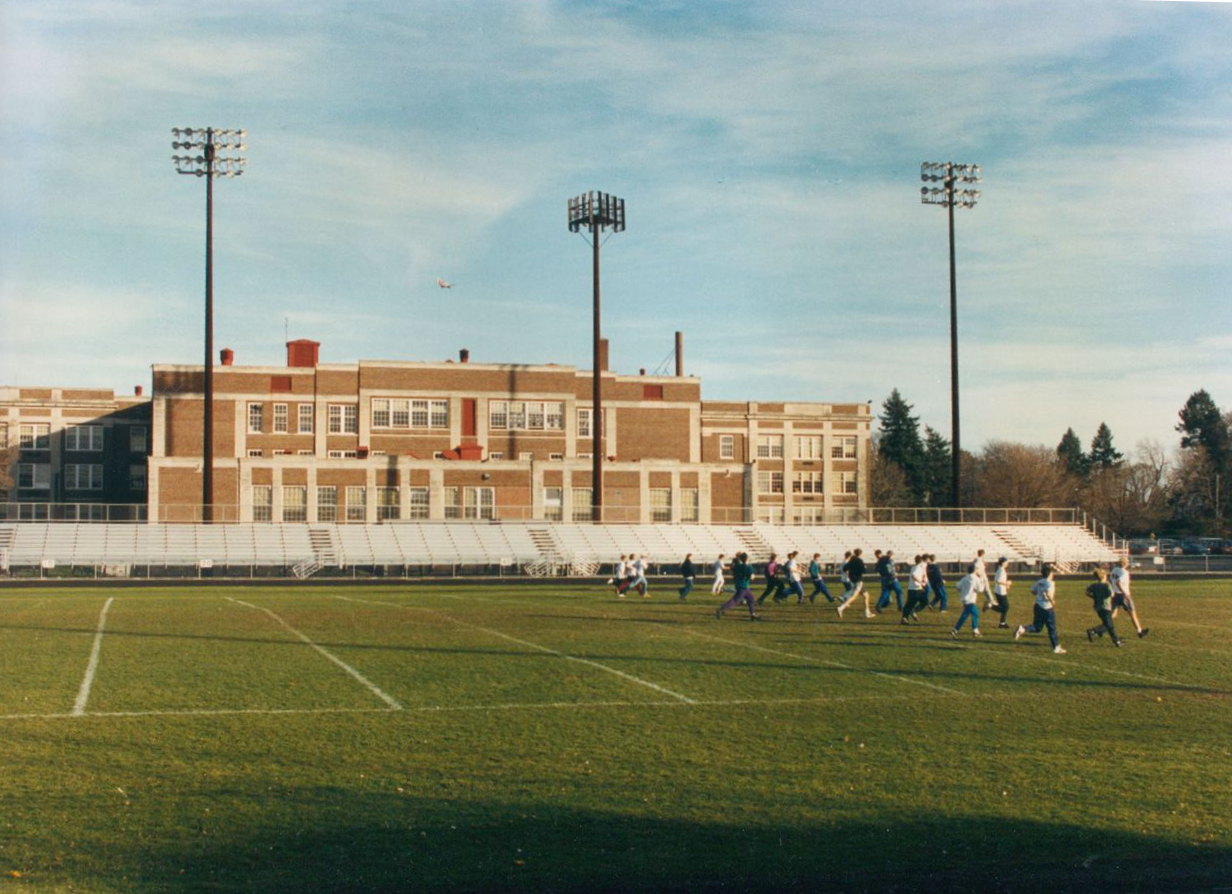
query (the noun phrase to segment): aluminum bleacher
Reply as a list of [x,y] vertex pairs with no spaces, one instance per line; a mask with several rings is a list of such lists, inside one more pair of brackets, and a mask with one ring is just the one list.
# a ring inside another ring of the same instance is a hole
[[1003,555],[1015,562],[1049,562],[1076,565],[1114,561],[1122,555],[1080,525],[1040,524],[752,526],[643,524],[603,525],[542,522],[494,522],[458,520],[312,527],[317,543],[328,542],[330,555],[324,558],[305,524],[253,524],[183,525],[77,523],[21,523],[1,525],[0,536],[9,569],[58,567],[99,568],[133,566],[146,569],[195,568],[284,569],[303,563],[342,567],[463,568],[520,567],[546,564],[564,569],[612,565],[620,555],[639,554],[662,569],[674,569],[688,552],[703,568],[722,552],[729,558],[744,549],[756,563],[775,551],[781,555],[796,549],[805,560],[820,552],[824,564],[838,563],[846,550],[861,547],[869,559],[875,549],[893,550],[899,563],[909,562],[917,553],[932,553],[942,563],[965,563],[982,548],[990,562]]

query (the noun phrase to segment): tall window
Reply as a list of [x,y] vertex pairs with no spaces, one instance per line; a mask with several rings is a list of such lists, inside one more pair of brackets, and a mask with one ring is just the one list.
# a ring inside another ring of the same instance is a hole
[[43,423],[22,423],[19,427],[19,448],[26,451],[37,450],[48,450],[50,446],[50,425]]
[[650,506],[650,516],[652,522],[671,522],[672,518],[671,488],[651,488],[649,492]]
[[328,433],[333,434],[358,433],[358,406],[350,404],[330,404],[328,408]]
[[795,436],[795,458],[802,460],[817,460],[823,458],[823,440],[821,434],[811,436]]
[[333,523],[337,522],[338,492],[337,486],[317,486],[317,521],[321,523]]
[[103,466],[99,464],[65,464],[64,469],[64,485],[67,490],[103,490]]
[[591,425],[593,416],[593,408],[579,408],[577,411],[577,434],[578,438],[589,438],[593,437]]
[[455,519],[459,518],[474,519],[495,519],[494,487],[446,487],[445,492],[445,517]]
[[276,433],[287,433],[289,430],[289,411],[288,404],[284,403],[277,403],[273,405],[273,431]]
[[857,458],[857,440],[856,436],[836,436],[831,439],[831,457],[837,459],[853,459]]
[[735,435],[719,435],[719,459],[730,460],[734,459],[735,453]]
[[543,494],[543,516],[545,520],[554,521],[563,521],[563,487],[545,487]]
[[147,467],[143,464],[141,465],[131,465],[129,468],[129,490],[144,491],[148,488]]
[[302,403],[298,405],[298,434],[311,434],[314,430],[314,406],[311,404]]
[[362,486],[347,486],[346,491],[346,521],[351,522],[366,522],[367,518],[366,503],[366,488]]
[[147,441],[148,431],[146,426],[129,426],[129,451],[136,453],[145,453],[147,449]]
[[20,463],[17,467],[17,485],[19,489],[38,490],[50,490],[50,465],[45,463]]
[[408,519],[428,519],[430,512],[430,490],[426,487],[410,487],[408,491]]
[[823,481],[821,472],[796,472],[792,487],[793,493],[800,494],[819,494],[823,493]]
[[400,514],[400,493],[398,487],[378,487],[376,495],[377,499],[377,520],[382,521],[398,520]]
[[64,447],[66,451],[73,452],[100,451],[103,449],[103,425],[79,425],[67,427],[64,432]]
[[272,522],[272,487],[267,485],[256,485],[252,487],[253,501],[253,522]]
[[247,429],[249,433],[261,433],[263,429],[263,423],[264,409],[263,404],[257,403],[249,403],[247,407],[248,421],[248,425]]
[[572,487],[573,520],[579,522],[590,521],[592,517],[593,497],[593,488]]
[[838,472],[839,482],[839,493],[850,495],[858,495],[858,476],[856,472]]
[[779,494],[783,493],[783,473],[778,471],[759,471],[757,474],[758,494]]
[[283,486],[282,491],[282,519],[284,523],[301,523],[307,521],[307,488],[303,486]]
[[758,437],[757,448],[757,458],[781,458],[783,455],[783,435],[762,435]]
[[560,402],[522,401],[489,401],[489,428],[496,430],[554,430],[558,431],[564,428],[563,418],[564,404]]
[[448,400],[411,399],[407,398],[373,398],[372,403],[372,428],[415,429],[448,428]]
[[700,520],[699,505],[699,491],[695,488],[681,488],[680,493],[681,500],[680,515],[680,522],[685,523],[696,523]]

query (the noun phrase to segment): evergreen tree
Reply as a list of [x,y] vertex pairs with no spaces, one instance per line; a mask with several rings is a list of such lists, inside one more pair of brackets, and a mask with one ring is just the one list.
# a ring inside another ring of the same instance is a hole
[[1112,441],[1113,436],[1107,424],[1102,421],[1092,441],[1088,459],[1089,464],[1092,470],[1099,470],[1119,467],[1123,460],[1123,454],[1114,447]]
[[936,507],[944,507],[951,501],[952,459],[950,442],[926,425],[924,444],[924,500],[926,505]]
[[918,417],[911,416],[912,406],[903,399],[896,388],[883,403],[883,411],[879,419],[878,455],[881,460],[896,464],[903,470],[913,499],[919,504],[923,502],[925,488],[924,477],[924,447],[920,437]]
[[1232,443],[1227,421],[1209,394],[1203,389],[1191,394],[1179,415],[1180,421],[1175,430],[1182,433],[1181,444],[1182,448],[1203,447],[1214,468],[1221,469],[1226,468]]
[[1057,457],[1067,472],[1081,479],[1087,478],[1090,470],[1090,460],[1084,452],[1080,440],[1071,427],[1066,431],[1056,449]]

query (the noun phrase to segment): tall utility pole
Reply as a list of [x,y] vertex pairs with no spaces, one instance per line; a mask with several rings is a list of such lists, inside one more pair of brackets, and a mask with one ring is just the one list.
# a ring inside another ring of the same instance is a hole
[[172,157],[177,173],[205,178],[206,192],[205,301],[203,439],[202,522],[212,522],[213,508],[213,385],[212,381],[213,359],[213,291],[212,230],[213,180],[218,177],[234,177],[242,175],[246,159],[238,154],[218,155],[219,150],[225,153],[237,153],[245,150],[246,131],[238,129],[172,128],[172,149],[193,151],[192,155]]
[[956,272],[954,226],[954,206],[973,208],[982,193],[978,190],[955,187],[959,183],[980,183],[982,170],[978,164],[958,164],[951,162],[924,162],[921,166],[921,180],[925,182],[942,182],[942,187],[921,187],[921,200],[923,204],[941,205],[948,208],[950,285],[951,397],[952,473],[951,503],[954,508],[962,508],[961,473],[961,444],[960,431]]
[[601,367],[600,248],[602,231],[609,230],[614,233],[625,231],[625,205],[624,200],[605,193],[593,191],[568,199],[568,227],[571,232],[589,231],[593,252],[593,386],[591,431],[593,442],[592,465],[592,522],[599,523],[603,521],[602,505],[603,501],[602,467],[604,457],[603,422],[601,387]]

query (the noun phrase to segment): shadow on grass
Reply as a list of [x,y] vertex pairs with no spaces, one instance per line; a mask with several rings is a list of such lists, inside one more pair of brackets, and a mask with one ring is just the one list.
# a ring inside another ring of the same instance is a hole
[[159,831],[115,846],[104,862],[115,867],[115,879],[82,879],[89,891],[162,892],[348,892],[454,891],[615,892],[873,891],[1034,892],[1189,892],[1217,890],[1232,878],[1232,848],[1189,845],[1121,832],[1098,832],[1084,827],[995,818],[901,817],[872,825],[818,822],[804,826],[740,828],[717,821],[693,823],[531,804],[463,803],[389,795],[340,793],[285,811],[282,828],[215,827],[194,836],[163,840]]

